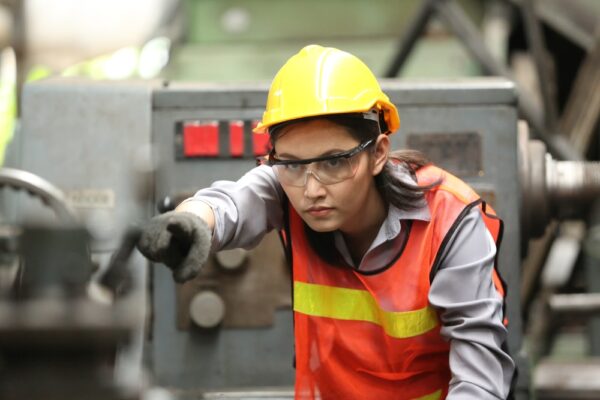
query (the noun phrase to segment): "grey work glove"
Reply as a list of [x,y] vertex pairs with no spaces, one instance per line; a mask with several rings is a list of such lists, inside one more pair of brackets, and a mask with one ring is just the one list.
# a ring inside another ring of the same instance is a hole
[[195,277],[208,258],[211,245],[211,232],[205,221],[197,215],[187,212],[172,211],[153,217],[143,228],[142,233],[137,245],[140,252],[151,261],[163,263],[173,271],[173,277],[176,282],[182,283]]

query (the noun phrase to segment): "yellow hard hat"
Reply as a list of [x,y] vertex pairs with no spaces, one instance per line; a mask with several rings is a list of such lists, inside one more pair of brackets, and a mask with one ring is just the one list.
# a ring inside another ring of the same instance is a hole
[[257,133],[266,133],[271,126],[284,122],[306,117],[335,114],[367,112],[374,109],[382,113],[387,126],[386,134],[393,133],[400,125],[398,112],[385,93],[383,93],[374,75],[366,65],[354,55],[337,49],[315,45],[309,45],[290,58],[277,73],[270,87],[266,107],[262,120],[253,131]]

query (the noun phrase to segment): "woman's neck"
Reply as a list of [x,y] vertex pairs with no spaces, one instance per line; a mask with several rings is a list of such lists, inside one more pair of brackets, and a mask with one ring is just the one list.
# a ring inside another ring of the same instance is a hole
[[374,188],[373,195],[371,195],[362,210],[361,214],[355,216],[356,222],[351,229],[341,230],[348,249],[356,267],[358,267],[362,259],[374,240],[382,225],[387,216],[387,205],[381,196],[378,190]]

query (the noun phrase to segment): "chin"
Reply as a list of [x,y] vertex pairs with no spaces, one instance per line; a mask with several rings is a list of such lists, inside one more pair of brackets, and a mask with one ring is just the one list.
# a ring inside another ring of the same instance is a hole
[[303,220],[313,231],[321,233],[332,232],[339,229],[339,224],[334,221],[307,219],[309,218]]

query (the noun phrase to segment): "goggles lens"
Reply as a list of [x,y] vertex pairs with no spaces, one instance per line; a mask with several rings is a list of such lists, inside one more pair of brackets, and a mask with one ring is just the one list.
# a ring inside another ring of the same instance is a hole
[[357,168],[356,156],[375,142],[375,139],[371,139],[348,151],[327,156],[303,160],[280,160],[271,155],[268,162],[272,167],[278,178],[281,183],[292,186],[301,187],[305,185],[310,173],[321,183],[327,185],[341,182],[354,176],[356,172]]

